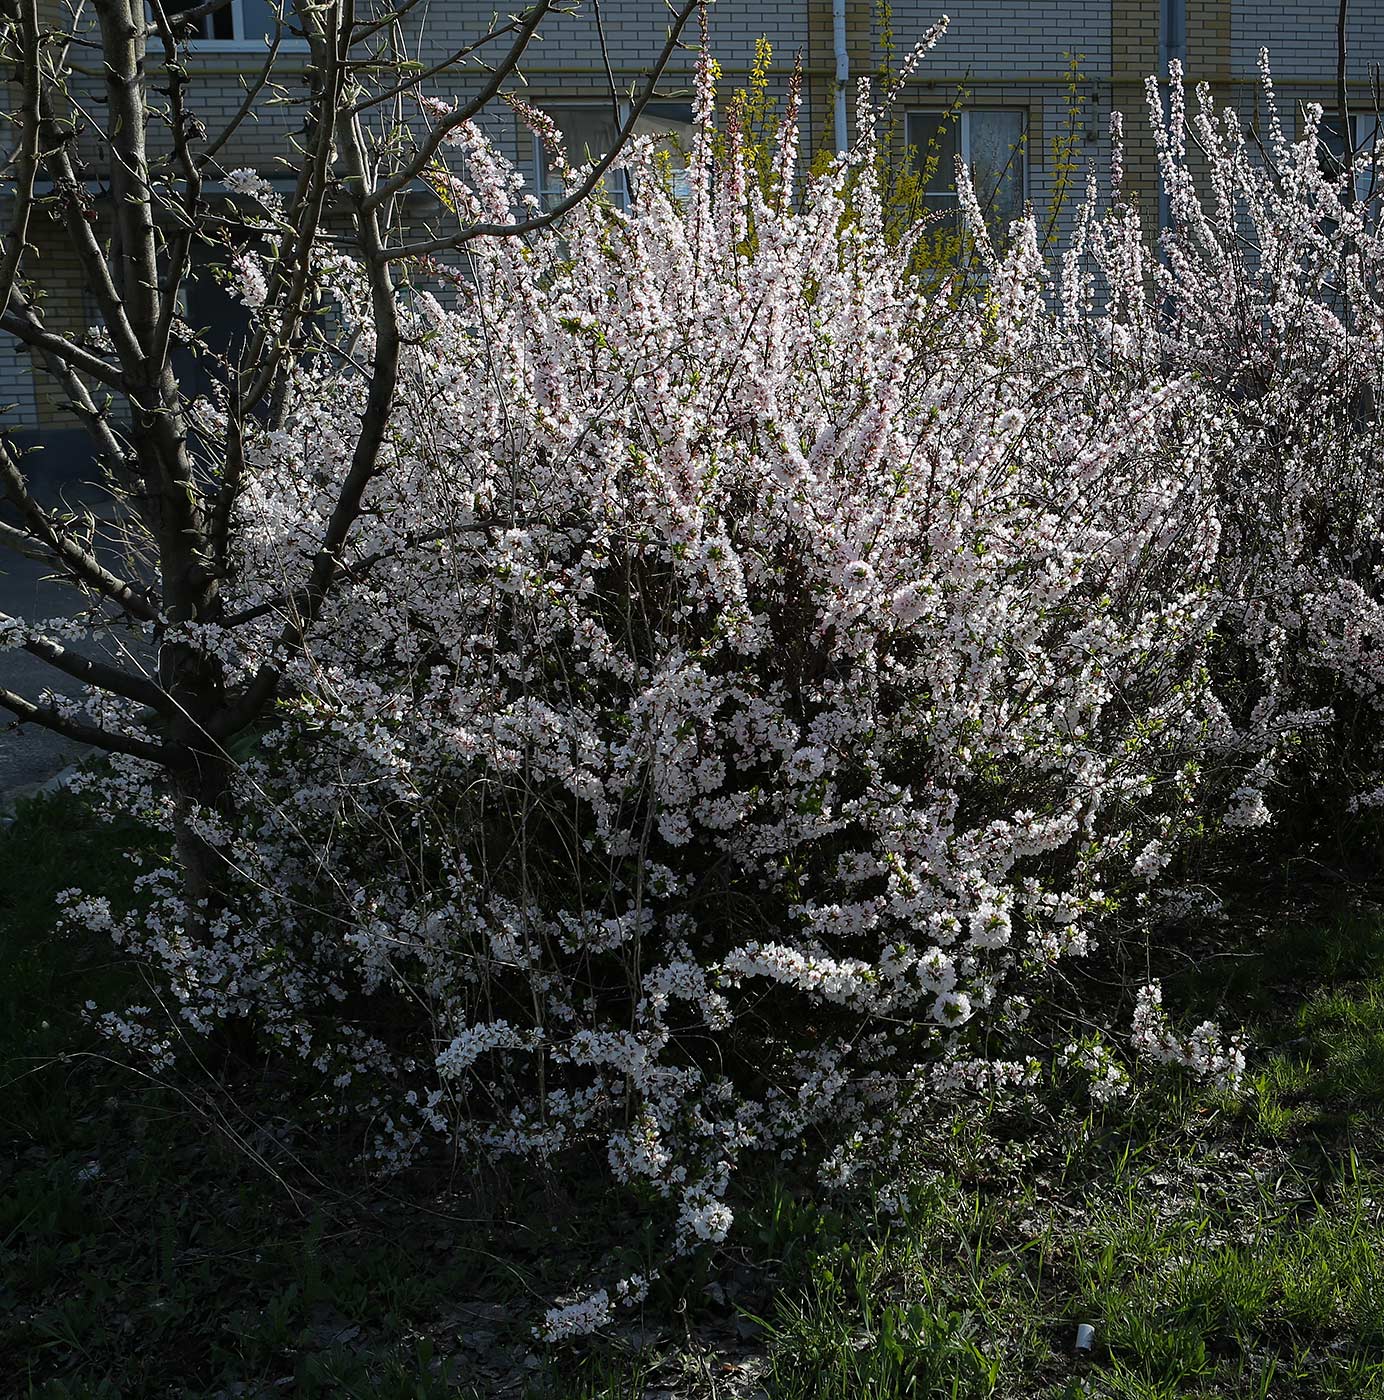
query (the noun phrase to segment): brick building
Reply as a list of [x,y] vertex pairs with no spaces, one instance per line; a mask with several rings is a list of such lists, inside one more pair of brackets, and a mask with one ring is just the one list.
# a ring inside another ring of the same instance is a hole
[[[1103,171],[1108,161],[1108,119],[1112,106],[1126,113],[1127,181],[1139,194],[1150,223],[1158,216],[1158,190],[1144,105],[1144,79],[1180,57],[1190,82],[1209,81],[1218,99],[1235,103],[1249,120],[1256,112],[1259,49],[1269,47],[1284,117],[1309,100],[1335,107],[1337,0],[1102,0],[1089,4],[1035,0],[947,0],[952,19],[948,35],[913,77],[901,99],[908,141],[919,146],[937,133],[937,114],[959,103],[959,119],[945,130],[946,151],[959,151],[992,186],[1001,213],[1016,210],[1025,198],[1046,209],[1057,177],[1051,143],[1068,123],[1073,91],[1080,97],[1076,158]],[[892,30],[895,55],[902,57],[935,19],[942,5],[908,0],[714,0],[709,33],[727,90],[744,84],[761,35],[772,43],[774,80],[780,90],[798,55],[804,67],[807,155],[838,142],[841,112],[853,106],[856,79],[879,72]],[[523,65],[527,100],[550,111],[575,149],[598,147],[613,129],[606,61],[619,89],[627,91],[663,44],[669,14],[662,0],[604,0],[602,37],[591,4],[548,18]],[[272,0],[235,0],[207,21],[190,54],[192,103],[209,128],[233,114],[265,55],[264,33],[272,26]],[[42,286],[49,323],[67,330],[94,320],[61,230],[39,226],[31,234],[38,256],[29,269]],[[225,167],[253,166],[273,180],[290,177],[298,115],[292,105],[262,102],[224,157]],[[492,0],[448,0],[417,8],[407,43],[424,63],[435,63],[493,26]],[[64,426],[36,382],[28,350],[12,342],[0,344],[0,402],[15,405],[8,421],[50,432]],[[1349,85],[1356,112],[1371,114],[1370,67],[1384,59],[1384,0],[1352,0],[1348,29]],[[508,109],[496,104],[484,118],[491,135],[541,190],[545,173],[535,141]],[[648,119],[653,126],[676,131],[690,120],[691,52],[675,58]],[[275,57],[275,77],[291,92],[306,59],[302,44],[287,41]],[[429,84],[439,98],[464,93],[478,71],[473,68]],[[950,199],[943,173],[927,196],[941,206]],[[1356,135],[1363,136],[1375,117],[1361,115]],[[223,313],[213,304],[198,321]],[[214,286],[197,293],[215,300]]]

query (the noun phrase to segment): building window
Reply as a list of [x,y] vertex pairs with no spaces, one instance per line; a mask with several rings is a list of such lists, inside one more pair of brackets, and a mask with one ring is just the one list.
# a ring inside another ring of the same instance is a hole
[[[1372,164],[1384,138],[1378,117],[1372,113],[1352,115],[1356,193],[1357,199],[1363,201],[1378,191],[1379,183],[1384,177],[1373,175]],[[1324,115],[1318,131],[1318,163],[1324,174],[1333,179],[1339,179],[1344,172],[1345,153],[1344,130],[1339,115]]]
[[955,160],[959,156],[967,167],[988,225],[1001,232],[1022,215],[1027,192],[1026,145],[1026,113],[1020,109],[967,108],[957,111],[925,110],[908,112],[905,137],[920,175],[927,175],[922,194],[928,209],[943,212],[955,224],[958,201],[955,180]]
[[[193,44],[200,47],[262,51],[275,32],[279,22],[280,6],[272,0],[230,0],[226,5],[194,22]],[[202,0],[177,0],[171,4],[166,1],[165,7],[170,19],[176,19],[178,14],[196,7]],[[293,34],[286,23],[282,42],[284,47],[305,47],[305,42]]]
[[[553,119],[562,136],[567,159],[574,166],[583,166],[607,153],[615,143],[619,129],[610,103],[591,102],[564,104],[543,104],[544,113]],[[632,134],[655,137],[658,151],[666,154],[674,193],[684,198],[687,192],[686,171],[693,133],[693,115],[690,103],[649,103],[634,122]],[[564,197],[562,185],[551,165],[550,156],[536,136],[532,139],[536,188],[544,208],[550,207]],[[614,170],[605,172],[603,186],[615,207],[625,208],[629,195],[627,172]],[[628,104],[621,104],[621,124],[628,119]]]

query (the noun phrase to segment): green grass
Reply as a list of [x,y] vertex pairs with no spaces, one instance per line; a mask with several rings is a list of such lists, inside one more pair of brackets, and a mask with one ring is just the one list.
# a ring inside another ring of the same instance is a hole
[[[905,1225],[838,1232],[814,1219],[802,1231],[821,1240],[802,1288],[781,1298],[773,1315],[767,1393],[775,1400],[932,1396],[1251,1397],[1384,1396],[1384,918],[1374,911],[1280,927],[1254,957],[1168,981],[1170,1005],[1208,1003],[1248,1027],[1258,1069],[1239,1101],[1218,1101],[1176,1082],[1144,1086],[1132,1103],[1087,1115],[1050,1104],[1051,1117],[1020,1124],[992,1122],[938,1136],[936,1181],[915,1199]],[[1088,1357],[1071,1350],[1078,1322],[1094,1325],[1097,1343]]]
[[[467,1194],[442,1170],[382,1185],[354,1167],[346,1140],[304,1136],[271,1090],[204,1077],[155,1084],[112,1062],[78,1012],[87,998],[108,1006],[142,989],[142,973],[93,940],[52,933],[53,894],[70,884],[120,891],[133,871],[121,851],[145,842],[137,828],[98,832],[71,796],[29,802],[0,837],[0,1373],[16,1395],[47,1397],[289,1395],[479,1400],[502,1395],[567,1400],[761,1395],[769,1400],[1084,1397],[1384,1397],[1384,917],[1368,908],[1280,922],[1248,955],[1213,959],[1165,982],[1168,1006],[1215,1014],[1250,1033],[1251,1079],[1238,1100],[1216,1100],[1177,1080],[1141,1082],[1131,1100],[1096,1112],[1050,1095],[1024,1114],[958,1116],[917,1146],[922,1169],[901,1221],[831,1205],[784,1173],[766,1173],[731,1245],[694,1275],[671,1281],[634,1332],[550,1361],[527,1334],[536,1302],[573,1268],[543,1223],[558,1214],[585,1221],[592,1246],[627,1229],[604,1200]],[[1092,1352],[1072,1353],[1078,1322],[1095,1326]],[[677,1283],[692,1285],[688,1309],[674,1310]]]
[[[1352,1177],[1314,1195],[1303,1180],[1257,1179],[1249,1161],[1236,1165],[1216,1158],[1215,1186],[1171,1179],[1161,1157],[1113,1182],[1093,1178],[1052,1191],[1018,1189],[1010,1200],[952,1189],[898,1228],[822,1250],[804,1288],[781,1299],[772,1318],[768,1394],[780,1400],[921,1396],[1343,1396],[1384,1394],[1384,1255],[1380,1208],[1384,1179]],[[1095,1325],[1097,1344],[1089,1360],[1070,1350],[1079,1321]]]

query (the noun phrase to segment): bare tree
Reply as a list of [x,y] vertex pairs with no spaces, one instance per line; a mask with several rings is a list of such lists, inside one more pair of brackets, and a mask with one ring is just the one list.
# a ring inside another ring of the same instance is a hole
[[[186,817],[200,805],[216,808],[227,794],[232,740],[262,717],[279,694],[281,664],[332,596],[355,576],[342,557],[375,474],[399,383],[401,338],[398,296],[419,260],[456,254],[474,239],[538,236],[599,187],[677,50],[696,0],[669,8],[667,40],[632,93],[613,146],[557,204],[514,223],[476,222],[420,230],[405,201],[457,130],[506,97],[539,30],[560,6],[541,0],[431,63],[408,52],[425,9],[415,0],[291,0],[233,116],[214,131],[199,116],[197,72],[188,52],[200,28],[231,0],[176,6],[169,0],[82,0],[56,25],[40,0],[9,0],[0,12],[0,55],[11,79],[8,221],[0,254],[0,330],[29,349],[51,388],[89,434],[100,470],[134,515],[150,545],[146,562],[123,572],[93,544],[92,531],[42,504],[13,436],[0,436],[0,484],[15,523],[0,524],[0,545],[40,558],[93,604],[91,616],[108,625],[136,623],[153,636],[151,664],[79,653],[24,626],[22,646],[56,671],[153,712],[159,721],[136,733],[36,697],[0,688],[0,705],[20,719],[108,751],[157,763],[177,798],[179,855],[189,897],[203,900],[216,890],[217,859]],[[279,648],[248,678],[230,676],[211,653],[187,642],[187,624],[237,627],[223,599],[248,424],[278,424],[287,375],[311,345],[313,268],[324,249],[351,257],[368,281],[376,338],[363,415],[305,586],[279,601],[285,617]],[[262,309],[242,351],[223,366],[224,426],[213,441],[197,426],[174,352],[191,332],[179,315],[199,246],[226,246],[239,218],[222,182],[242,129],[270,101],[298,108],[296,175],[272,234]],[[59,217],[98,314],[98,338],[49,325],[31,239],[39,215]],[[433,80],[471,73],[471,95],[452,106],[422,101]],[[280,61],[287,44],[302,54],[300,91],[288,89]]]

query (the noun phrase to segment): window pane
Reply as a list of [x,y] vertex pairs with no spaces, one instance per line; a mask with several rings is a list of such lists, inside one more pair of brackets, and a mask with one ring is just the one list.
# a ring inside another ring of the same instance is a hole
[[1343,130],[1339,117],[1323,116],[1318,129],[1318,140],[1317,159],[1319,167],[1324,174],[1333,179],[1338,178],[1343,171],[1344,149]]
[[1378,117],[1371,113],[1356,117],[1356,188],[1357,198],[1364,200],[1379,194],[1384,178],[1384,172],[1376,173],[1376,168],[1384,163],[1384,129]]
[[206,395],[226,380],[225,365],[236,362],[244,345],[250,322],[249,310],[224,284],[219,273],[226,261],[226,255],[199,248],[193,252],[187,278],[183,285],[180,310],[200,338],[203,350],[182,342],[172,352],[173,366],[181,388],[189,395]]
[[617,132],[612,113],[608,107],[594,105],[549,108],[564,139],[568,159],[574,165],[580,166],[604,155],[613,145]]
[[[227,4],[221,9],[197,22],[194,28],[196,37],[207,39],[229,39],[234,37],[232,0],[228,0]],[[175,0],[164,7],[171,20],[179,14],[194,7],[201,0]]]
[[[577,167],[585,165],[607,153],[614,144],[618,131],[611,108],[608,104],[589,103],[580,105],[550,105],[543,108],[553,120],[562,136],[567,158],[570,164]],[[562,196],[561,186],[552,173],[547,152],[540,149],[538,155],[538,177],[539,193],[547,205]],[[624,182],[617,172],[607,172],[604,182],[607,191],[617,203],[623,202]]]
[[[242,14],[244,22],[244,33],[236,37],[255,41],[272,36],[276,28],[278,8],[271,0],[241,0]],[[286,38],[292,37],[286,28],[285,33]]]
[[[1369,196],[1371,188],[1371,161],[1376,149],[1376,118],[1371,114],[1352,117],[1355,132],[1354,153],[1357,198],[1363,199]],[[1333,180],[1339,179],[1344,172],[1345,144],[1342,135],[1343,129],[1339,116],[1324,115],[1318,130],[1318,166],[1324,175]]]
[[969,156],[971,173],[979,202],[988,222],[1003,230],[1022,214],[1024,201],[1023,152],[1024,116],[1021,111],[977,109],[969,112]]
[[635,121],[632,128],[633,135],[647,135],[656,138],[656,149],[668,162],[671,172],[674,195],[685,199],[689,193],[686,172],[694,135],[693,114],[691,104],[663,103],[649,103]]
[[912,151],[915,168],[920,177],[925,177],[924,194],[930,204],[945,207],[955,206],[955,161],[959,151],[960,121],[958,114],[940,111],[919,111],[908,113],[905,139]]

